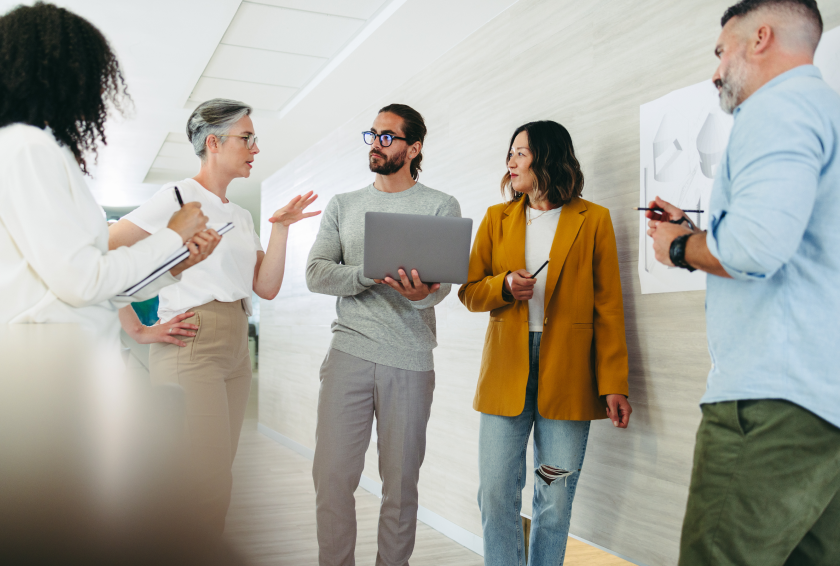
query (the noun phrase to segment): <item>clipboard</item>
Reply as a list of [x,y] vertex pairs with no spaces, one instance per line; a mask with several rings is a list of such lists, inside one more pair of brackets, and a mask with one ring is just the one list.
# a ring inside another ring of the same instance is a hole
[[[189,257],[189,251],[186,245],[184,245],[164,261],[164,263],[139,282],[116,296],[123,297],[133,296],[137,292],[145,287],[160,277],[169,270]],[[235,227],[232,222],[228,222],[216,231],[220,236],[228,232]]]

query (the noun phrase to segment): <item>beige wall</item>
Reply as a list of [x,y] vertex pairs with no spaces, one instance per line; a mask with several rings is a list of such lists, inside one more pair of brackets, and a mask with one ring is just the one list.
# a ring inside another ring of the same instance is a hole
[[[636,1],[616,0],[522,0],[406,83],[389,91],[388,85],[370,84],[371,105],[263,184],[263,220],[295,194],[312,189],[321,195],[322,208],[332,195],[360,188],[372,181],[360,132],[369,127],[378,108],[391,101],[411,104],[425,116],[429,130],[421,182],[458,197],[464,216],[474,218],[476,228],[487,207],[501,201],[498,189],[509,137],[516,126],[534,119],[554,119],[570,129],[586,178],[584,197],[610,209],[617,234],[630,356],[630,392],[634,411],[628,431],[615,430],[606,420],[594,423],[573,513],[572,533],[649,565],[675,564],[690,472],[695,431],[700,418],[699,405],[710,363],[706,347],[702,291],[641,296],[637,277],[638,231],[639,165],[639,105],[677,89],[709,78],[717,65],[713,53],[721,15],[731,0]],[[437,384],[428,437],[428,452],[421,476],[421,505],[480,536],[480,517],[476,503],[478,414],[470,409],[488,315],[468,313],[453,292],[437,309],[439,346],[435,352]],[[262,304],[260,423],[313,449],[319,365],[328,349],[335,298],[310,294],[304,285],[304,263],[317,229],[317,221],[292,227],[286,279],[278,299]],[[840,23],[840,1],[820,2],[828,30]],[[378,479],[374,447],[369,451],[365,475]],[[395,40],[394,49],[403,49],[410,65],[411,47]],[[523,510],[530,513],[530,487],[526,489]]]

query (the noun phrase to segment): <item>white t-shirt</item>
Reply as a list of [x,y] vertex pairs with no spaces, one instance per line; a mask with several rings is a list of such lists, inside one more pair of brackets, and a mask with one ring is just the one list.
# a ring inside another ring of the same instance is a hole
[[163,323],[175,316],[211,301],[230,302],[245,299],[247,313],[251,315],[251,297],[257,252],[262,250],[250,213],[232,202],[223,203],[220,198],[192,179],[186,179],[179,182],[167,184],[148,201],[124,217],[145,231],[152,233],[167,225],[171,217],[179,208],[173,187],[177,186],[184,202],[200,201],[203,213],[209,218],[208,227],[217,229],[228,222],[233,222],[235,227],[224,235],[220,243],[209,258],[183,272],[179,283],[170,285],[161,291],[158,315]]
[[[544,212],[534,209],[525,212],[530,212],[531,224],[526,226],[525,256],[526,262],[526,270],[533,275],[548,259],[557,228],[562,207],[554,209]],[[529,315],[529,332],[543,332],[544,306],[548,266],[538,274],[532,299],[528,301]]]

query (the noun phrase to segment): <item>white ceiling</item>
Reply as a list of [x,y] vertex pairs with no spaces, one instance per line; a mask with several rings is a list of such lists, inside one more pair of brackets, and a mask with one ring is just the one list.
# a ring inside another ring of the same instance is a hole
[[318,13],[330,14],[366,20],[372,17],[384,3],[380,0],[261,0],[261,4],[308,11]]
[[[225,33],[188,98],[185,108],[192,110],[203,101],[219,97],[245,101],[257,110],[279,111],[315,77],[364,27],[389,1],[385,0],[366,0],[359,2],[335,0],[316,2],[274,1],[265,3],[245,1],[240,4]],[[147,184],[157,184],[193,175],[198,161],[184,134],[169,132],[143,181]]]
[[329,58],[361,28],[366,20],[300,10],[283,8],[245,1],[241,5],[222,40],[222,44],[237,45],[258,49]]
[[329,60],[324,57],[286,53],[286,52],[250,48],[221,43],[203,73],[204,77],[220,78],[239,81],[297,88],[302,87]]
[[[166,182],[194,175],[200,166],[183,130],[191,110],[200,102],[217,96],[242,100],[256,108],[253,117],[261,147],[251,178],[235,180],[227,196],[258,214],[260,182],[367,106],[373,88],[379,95],[397,87],[511,5],[517,0],[265,0],[256,1],[226,0],[54,0],[92,22],[107,36],[120,60],[135,107],[128,116],[111,118],[107,127],[108,145],[101,150],[89,184],[99,202],[112,207],[139,205]],[[0,14],[19,4],[20,0],[0,0]]]
[[[341,50],[366,24],[367,18],[346,15],[347,11],[340,6],[351,2],[322,2],[316,6],[320,10],[302,9],[294,6],[303,2],[273,2],[269,4],[243,1],[190,97],[191,106],[215,96],[249,100],[250,105],[262,110],[278,110]],[[388,0],[363,2],[365,10],[356,10],[355,14],[366,14],[371,18]],[[337,9],[338,13],[328,11]]]

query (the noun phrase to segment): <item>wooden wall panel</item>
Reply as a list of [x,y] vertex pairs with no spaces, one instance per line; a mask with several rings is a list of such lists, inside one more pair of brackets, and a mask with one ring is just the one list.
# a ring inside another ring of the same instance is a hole
[[[411,104],[425,116],[428,127],[422,183],[457,196],[465,216],[474,218],[476,229],[487,207],[501,201],[498,187],[510,134],[524,121],[553,118],[570,129],[586,178],[584,197],[610,209],[617,236],[630,356],[630,390],[634,411],[629,430],[618,431],[605,421],[594,422],[573,515],[572,533],[651,566],[676,563],[701,395],[710,363],[706,347],[703,292],[641,295],[637,273],[638,222],[639,152],[639,105],[672,91],[710,78],[716,66],[713,50],[722,13],[732,0],[685,0],[681,2],[610,0],[521,0],[441,58],[383,96],[384,85],[368,85],[372,100],[366,111],[354,116],[263,184],[263,220],[294,195],[311,189],[321,194],[321,208],[332,195],[361,188],[372,181],[360,132],[369,127],[378,108],[393,101]],[[421,473],[421,505],[480,536],[481,526],[476,501],[478,415],[471,407],[488,315],[467,313],[453,292],[437,309],[439,346],[435,352],[437,383],[429,430],[427,458]],[[286,279],[277,300],[262,303],[260,422],[310,448],[314,448],[319,366],[328,349],[336,299],[307,292],[304,279],[305,260],[317,231],[317,221],[308,221],[291,229]],[[840,24],[840,2],[820,2],[827,30]],[[375,446],[368,451],[365,475],[378,479]],[[530,514],[530,479],[522,511]]]

